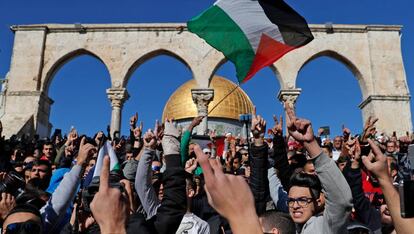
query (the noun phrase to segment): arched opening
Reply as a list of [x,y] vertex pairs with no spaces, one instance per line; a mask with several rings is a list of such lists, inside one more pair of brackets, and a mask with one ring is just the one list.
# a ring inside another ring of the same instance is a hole
[[[245,83],[242,84],[241,87],[246,93],[250,98],[257,110],[257,114],[262,116],[266,119],[268,127],[272,127],[273,123],[273,115],[279,116],[283,114],[283,107],[277,99],[277,95],[280,89],[280,85],[276,69],[272,67],[268,67],[261,70],[251,79]],[[236,76],[236,72],[234,64],[228,61],[223,64],[217,69],[216,75],[222,76],[228,79],[237,84],[239,83]]]
[[330,126],[331,138],[338,135],[342,135],[342,126],[344,125],[352,131],[352,134],[360,133],[362,126],[362,116],[361,111],[358,106],[362,101],[361,86],[362,81],[358,71],[352,64],[332,53],[320,53],[309,59],[302,68],[299,73],[296,82],[297,87],[301,88],[302,92],[297,101],[296,109],[299,116],[311,120],[315,131],[320,127],[325,126]]
[[144,125],[144,129],[154,128],[154,121],[158,119],[161,121],[163,110],[169,98],[174,92],[179,87],[186,82],[194,78],[192,73],[185,61],[174,54],[164,50],[159,50],[146,55],[139,59],[129,71],[127,78],[128,82],[126,86],[130,96],[129,100],[125,103],[122,114],[121,134],[125,135],[129,134],[129,118],[137,111],[139,116],[139,121],[143,121]]
[[48,93],[49,97],[54,100],[51,110],[49,121],[53,126],[51,133],[56,129],[61,129],[63,134],[68,133],[72,127],[75,127],[79,133],[86,134],[91,136],[100,130],[105,130],[110,121],[111,113],[111,107],[106,94],[106,89],[111,87],[110,76],[106,67],[100,60],[88,53],[82,53],[78,51],[75,53],[71,53],[70,56],[65,56],[51,71],[48,77],[45,89]]

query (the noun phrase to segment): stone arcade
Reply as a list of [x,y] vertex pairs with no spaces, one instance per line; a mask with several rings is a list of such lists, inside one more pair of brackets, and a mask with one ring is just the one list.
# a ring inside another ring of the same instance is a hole
[[[208,111],[208,104],[215,95],[209,87],[209,81],[216,71],[226,60],[221,53],[211,47],[195,35],[188,32],[184,24],[102,24],[68,25],[46,24],[44,25],[23,25],[10,27],[15,34],[13,54],[10,68],[3,91],[1,120],[4,124],[4,134],[8,137],[14,133],[35,132],[42,136],[49,136],[51,128],[49,121],[50,108],[53,102],[48,96],[48,88],[57,70],[71,59],[82,54],[89,54],[99,59],[107,68],[111,77],[111,87],[106,91],[112,107],[111,131],[119,131],[123,104],[129,97],[126,87],[132,73],[145,61],[155,56],[162,54],[173,56],[188,66],[199,88],[192,93],[200,115],[205,115]],[[295,102],[302,90],[295,85],[298,73],[305,64],[319,56],[328,56],[345,64],[353,73],[359,83],[363,98],[360,105],[364,121],[370,114],[380,118],[377,127],[379,131],[394,129],[400,134],[412,129],[409,92],[402,59],[400,38],[401,26],[367,25],[334,25],[330,28],[323,25],[309,25],[316,39],[307,45],[288,54],[271,66],[280,84],[281,89],[278,95],[279,99]],[[205,122],[202,128],[207,128]]]

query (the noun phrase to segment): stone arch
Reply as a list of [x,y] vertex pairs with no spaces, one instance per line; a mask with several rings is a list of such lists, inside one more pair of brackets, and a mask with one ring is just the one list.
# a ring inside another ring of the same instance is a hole
[[160,48],[152,51],[148,52],[141,56],[130,65],[123,79],[123,82],[122,87],[126,87],[130,78],[135,71],[143,64],[148,61],[156,57],[161,55],[165,55],[173,58],[179,61],[188,68],[193,78],[194,78],[194,74],[193,70],[189,64],[183,57],[179,55],[174,51],[168,49]]
[[[108,97],[111,101],[113,116],[111,124],[116,129],[118,118],[123,102],[129,97],[125,87],[131,74],[143,63],[149,59],[162,54],[176,58],[189,68],[200,89],[208,90],[210,77],[225,61],[222,53],[217,51],[200,38],[188,31],[185,24],[177,23],[167,23],[163,24],[83,24],[80,28],[71,24],[20,25],[10,27],[15,34],[12,59],[7,79],[7,91],[3,111],[4,115],[0,118],[5,124],[4,133],[7,137],[19,131],[30,121],[35,132],[42,136],[47,136],[50,129],[48,119],[49,109],[52,102],[47,96],[48,89],[55,72],[68,61],[82,54],[89,54],[104,63],[111,77],[111,88],[107,90]],[[316,39],[305,46],[287,54],[271,66],[279,81],[281,89],[278,96],[283,99],[294,100],[300,95],[300,89],[295,87],[298,72],[307,63],[320,56],[327,56],[335,59],[346,65],[355,75],[360,84],[363,100],[359,106],[363,113],[364,120],[371,115],[379,117],[378,130],[392,129],[403,134],[408,130],[412,130],[410,98],[401,50],[401,26],[395,25],[332,25],[331,30],[324,25],[309,25]],[[396,122],[395,113],[402,113]]]
[[84,55],[88,55],[96,59],[102,63],[105,67],[109,75],[109,71],[108,67],[104,61],[98,56],[94,53],[86,49],[82,48],[79,49],[73,50],[67,53],[59,58],[52,64],[50,68],[46,73],[43,80],[39,85],[40,85],[39,89],[44,91],[46,95],[48,93],[50,85],[52,82],[56,73],[66,64],[80,56]]
[[[299,67],[298,74],[299,74],[302,69],[309,63],[321,57],[328,57],[337,61],[341,63],[347,67],[353,74],[356,79],[357,79],[363,96],[367,95],[367,81],[366,79],[362,74],[360,70],[351,59],[350,59],[344,55],[337,51],[329,50],[323,50],[314,54],[305,60]],[[296,76],[295,83],[296,85],[297,83],[297,78]]]
[[[223,56],[223,58],[219,60],[218,61],[214,67],[214,68],[212,71],[212,72],[209,77],[209,85],[212,78],[223,65],[227,62],[228,62],[228,59]],[[283,87],[283,81],[281,78],[280,72],[279,71],[277,67],[272,64],[272,65],[267,66],[269,67],[276,77],[279,83],[280,87]]]

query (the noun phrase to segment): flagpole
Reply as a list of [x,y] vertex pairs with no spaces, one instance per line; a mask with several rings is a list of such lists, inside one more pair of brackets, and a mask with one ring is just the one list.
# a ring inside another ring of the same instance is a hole
[[239,84],[234,88],[225,96],[216,104],[213,106],[211,110],[209,110],[208,115],[212,113],[213,111],[214,110],[229,96],[238,88],[240,87],[240,84]]

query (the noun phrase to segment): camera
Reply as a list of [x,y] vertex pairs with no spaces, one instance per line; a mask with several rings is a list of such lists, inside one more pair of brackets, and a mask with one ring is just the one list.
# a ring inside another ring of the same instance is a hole
[[[400,203],[401,215],[404,218],[413,218],[414,216],[414,198],[413,200],[412,196],[414,193],[414,182],[411,177],[411,179],[412,180],[403,180],[403,182],[399,184]],[[409,161],[410,161],[411,170],[412,170],[413,170],[414,166],[414,144],[412,144],[408,146],[408,152],[407,156]],[[411,175],[412,177],[412,171],[411,171]]]
[[25,187],[25,181],[23,177],[16,172],[12,171],[5,176],[4,180],[0,182],[0,194],[3,193],[8,193],[14,196],[16,200],[24,193]]
[[[83,190],[81,200],[83,204],[83,210],[87,212],[91,212],[90,208],[90,204],[92,201],[96,193],[99,191],[100,177],[96,176],[92,180],[88,187]],[[120,189],[121,193],[125,191],[123,184],[120,183],[121,177],[119,174],[110,172],[109,177],[109,187],[113,188],[117,188]]]

